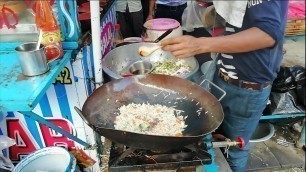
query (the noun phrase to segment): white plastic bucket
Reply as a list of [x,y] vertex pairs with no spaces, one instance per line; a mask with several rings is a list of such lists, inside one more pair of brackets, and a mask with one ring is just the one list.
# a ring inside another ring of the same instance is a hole
[[173,29],[173,31],[167,36],[163,39],[174,38],[184,35],[183,34],[182,27],[181,27],[179,22],[173,19],[165,18],[159,18],[157,19],[152,19],[145,22],[144,26],[147,30],[146,32],[147,36],[144,41],[146,42],[150,42],[154,41],[168,30],[171,29]]
[[42,149],[41,149],[34,152],[29,155],[22,160],[17,165],[13,170],[13,172],[72,172],[76,171],[76,160],[66,149],[59,147],[47,147]]

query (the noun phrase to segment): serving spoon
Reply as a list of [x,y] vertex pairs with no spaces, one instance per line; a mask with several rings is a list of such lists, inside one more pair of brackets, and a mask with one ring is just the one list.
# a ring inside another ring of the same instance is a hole
[[146,57],[150,55],[157,50],[163,47],[161,46],[152,46],[154,47],[141,46],[140,48],[139,46],[138,53],[139,55],[143,57]]
[[[138,49],[138,54],[143,57],[146,57],[150,55],[157,50],[163,47],[159,45],[151,47],[145,46],[140,46]],[[168,30],[155,40],[153,43],[157,43],[164,38],[170,34],[173,30],[174,29],[170,29]]]

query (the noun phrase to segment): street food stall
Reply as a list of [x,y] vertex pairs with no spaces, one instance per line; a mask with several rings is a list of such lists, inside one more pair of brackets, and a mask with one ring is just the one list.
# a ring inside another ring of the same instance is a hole
[[[239,137],[235,140],[230,140],[216,134],[213,138],[212,133],[217,130],[224,118],[223,111],[220,102],[227,93],[208,80],[202,79],[201,75],[206,74],[208,69],[195,56],[179,61],[171,53],[161,50],[157,43],[164,38],[171,38],[183,35],[183,29],[177,21],[170,19],[153,19],[144,24],[145,31],[143,37],[114,44],[114,33],[117,27],[115,1],[107,0],[96,1],[54,0],[48,1],[58,25],[61,36],[60,43],[63,51],[56,54],[56,58],[50,58],[41,64],[46,65],[43,72],[32,75],[33,70],[25,67],[29,62],[20,60],[25,50],[25,44],[30,42],[36,48],[27,52],[32,53],[42,49],[45,44],[39,43],[44,32],[36,18],[38,7],[30,1],[16,3],[12,1],[4,1],[0,8],[3,13],[0,24],[0,137],[8,146],[3,148],[3,157],[12,162],[16,167],[8,166],[7,170],[22,171],[52,169],[56,171],[140,171],[153,170],[221,171],[229,168],[219,148],[224,148],[226,152],[232,145],[243,149],[245,145],[243,138]],[[305,118],[305,114],[300,112],[275,114],[269,112],[261,117],[262,121],[273,121],[279,119]],[[296,142],[305,145],[305,126]],[[208,91],[212,89],[219,91],[221,96],[216,98]],[[139,50],[144,47],[152,51],[144,56]],[[29,55],[29,58],[44,54],[55,54],[41,51],[38,55]],[[218,29],[207,30],[214,37]],[[138,109],[134,119],[129,114]],[[294,32],[292,28],[288,28],[288,34]],[[55,36],[52,40],[60,41]],[[262,134],[266,131],[257,130]],[[91,28],[91,33],[85,32]],[[302,33],[299,28],[296,33]],[[147,117],[154,116],[154,120]],[[269,132],[269,139],[273,136]]]
[[[26,42],[37,42],[40,37],[40,31],[36,26],[33,13],[32,4],[25,1],[23,12],[15,16],[14,10],[7,10],[13,14],[13,21],[9,20],[1,28],[1,55],[0,59],[1,75],[0,91],[1,95],[0,103],[1,119],[1,134],[13,139],[16,143],[10,147],[5,147],[3,156],[9,158],[13,163],[17,164],[16,171],[28,170],[45,164],[34,161],[39,157],[48,162],[48,154],[68,155],[52,146],[63,147],[75,156],[70,161],[84,164],[90,159],[89,169],[93,171],[98,171],[100,165],[99,147],[104,153],[108,147],[99,143],[100,137],[95,134],[96,129],[74,110],[75,107],[81,109],[88,96],[92,94],[93,90],[101,85],[103,81],[101,61],[103,57],[111,51],[114,28],[116,21],[114,2],[109,1],[103,11],[102,20],[98,20],[100,27],[95,27],[92,33],[94,38],[91,44],[83,40],[77,14],[84,11],[78,11],[76,1],[50,1],[51,6],[60,27],[62,37],[63,57],[56,59],[49,59],[47,72],[35,76],[28,76],[19,64],[19,55],[14,49]],[[177,160],[172,164],[173,158],[166,160],[171,168],[180,167],[183,159],[188,159],[184,166],[201,166],[204,162],[213,166],[208,168],[217,168],[213,161],[214,151],[209,148],[231,145],[241,145],[242,140],[213,144],[210,133],[222,122],[222,114],[219,107],[218,122],[213,126],[194,133],[196,140],[202,140],[207,133],[206,138],[208,144],[205,151],[196,147],[184,148],[187,152],[182,160]],[[194,58],[190,62],[193,73],[200,68]],[[193,143],[192,137],[177,138],[183,139],[181,149],[188,143]],[[187,86],[200,88],[187,80]],[[95,17],[96,13],[92,13],[92,23],[97,22]],[[165,54],[165,59],[174,59],[169,54]],[[152,166],[145,161],[141,166]],[[70,163],[69,168],[78,169]],[[158,169],[167,168],[159,165]],[[103,138],[102,143],[109,142]],[[148,149],[142,145],[141,149]],[[117,163],[112,167],[117,168]],[[84,9],[87,5],[81,5]],[[199,160],[194,158],[201,156]],[[105,161],[109,158],[101,158]],[[103,135],[108,136],[103,133],[97,132]],[[118,163],[123,157],[117,160]]]
[[[87,96],[91,94],[94,88],[94,80],[92,46],[90,41],[84,41],[78,16],[77,1],[70,1],[49,1],[52,6],[52,10],[59,24],[61,32],[62,45],[64,52],[62,58],[49,62],[49,68],[47,72],[41,75],[35,76],[28,76],[24,75],[18,60],[18,55],[14,48],[26,42],[37,42],[39,36],[39,31],[36,27],[33,6],[33,2],[21,1],[8,1],[1,5],[1,11],[5,12],[7,18],[0,23],[0,66],[1,71],[0,78],[0,135],[4,135],[14,139],[16,143],[13,147],[3,149],[4,156],[9,158],[15,164],[24,158],[29,154],[44,147],[57,146],[65,147],[68,151],[79,150],[85,150],[87,156],[97,162],[99,162],[97,148],[85,149],[96,144],[96,136],[92,129],[88,127],[74,110],[74,105],[81,108]],[[113,1],[107,1],[103,7],[104,10],[100,17],[104,17],[101,24],[102,35],[103,51],[107,51],[107,46],[111,46],[111,35],[116,21]],[[90,167],[93,172],[99,170],[99,163],[94,163],[96,164]]]

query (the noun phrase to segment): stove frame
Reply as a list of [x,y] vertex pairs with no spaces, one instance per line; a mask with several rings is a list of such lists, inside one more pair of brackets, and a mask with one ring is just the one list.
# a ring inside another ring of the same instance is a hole
[[[123,149],[126,148],[122,145],[114,144],[110,141],[104,142],[104,147],[108,147],[108,150],[104,150],[103,154],[102,163],[103,168],[101,171],[119,172],[120,171],[139,171],[162,170],[175,170],[177,171],[182,170],[188,171],[188,169],[192,171],[196,170],[214,172],[218,172],[218,167],[214,161],[215,154],[212,148],[212,135],[207,135],[204,139],[202,143],[198,145],[191,145],[187,146],[183,149],[178,152],[154,152],[146,150],[139,150],[131,148]],[[134,162],[133,161],[142,160],[145,163]],[[123,163],[129,163],[129,161],[135,164],[128,165]],[[150,159],[152,160],[151,162],[147,163]],[[167,159],[170,159],[170,162],[167,162]],[[137,156],[142,158],[137,159]],[[197,157],[198,159],[194,158]],[[152,162],[155,161],[156,163]]]

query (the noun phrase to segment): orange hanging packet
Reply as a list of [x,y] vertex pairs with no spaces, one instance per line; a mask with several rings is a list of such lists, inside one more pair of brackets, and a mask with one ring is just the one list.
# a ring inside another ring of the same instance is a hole
[[85,150],[74,148],[70,150],[70,154],[71,152],[75,157],[76,158],[78,163],[84,167],[87,168],[95,164],[97,162],[94,160],[85,153],[84,151]]
[[63,51],[61,39],[60,29],[58,25],[57,21],[54,17],[52,11],[52,9],[48,1],[44,0],[37,0],[36,3],[36,16],[35,21],[38,28],[42,30],[43,35],[42,33],[43,40],[42,38],[42,43],[46,48],[46,56],[48,61],[52,61],[63,56]]

